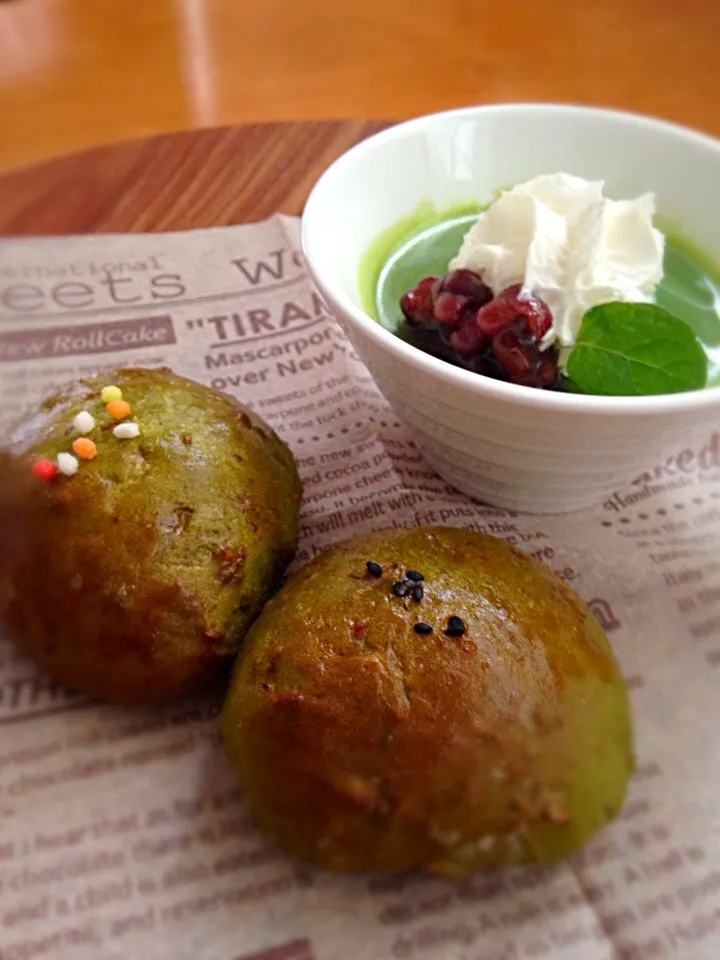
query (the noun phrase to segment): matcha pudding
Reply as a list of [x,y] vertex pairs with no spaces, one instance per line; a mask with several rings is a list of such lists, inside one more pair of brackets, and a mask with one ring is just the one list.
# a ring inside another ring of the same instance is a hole
[[383,233],[366,255],[360,274],[365,310],[387,328],[424,351],[479,374],[525,386],[582,393],[627,396],[682,392],[720,383],[720,272],[687,242],[654,224],[654,198],[649,194],[630,200],[607,200],[602,184],[563,174],[541,176],[506,191],[484,210],[449,211],[444,215],[422,211]]

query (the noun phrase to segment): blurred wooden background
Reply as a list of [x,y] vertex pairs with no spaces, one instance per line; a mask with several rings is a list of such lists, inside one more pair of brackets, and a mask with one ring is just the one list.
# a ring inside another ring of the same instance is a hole
[[269,120],[353,117],[398,118],[457,105],[504,100],[557,100],[616,106],[663,116],[720,135],[720,101],[716,67],[720,30],[720,2],[714,0],[278,0],[0,0],[0,169],[96,144],[171,130]]

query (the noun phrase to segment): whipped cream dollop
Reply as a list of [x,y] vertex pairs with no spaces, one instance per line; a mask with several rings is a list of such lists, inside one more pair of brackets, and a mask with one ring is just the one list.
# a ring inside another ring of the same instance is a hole
[[522,284],[524,292],[542,298],[553,314],[553,327],[544,339],[545,343],[558,338],[564,346],[573,344],[585,312],[591,307],[607,301],[650,301],[663,274],[664,236],[653,224],[654,196],[649,193],[632,200],[611,200],[603,196],[604,183],[562,173],[538,176],[503,193],[479,218],[465,235],[459,254],[450,262],[450,269],[467,268],[479,273],[496,295],[513,284]]

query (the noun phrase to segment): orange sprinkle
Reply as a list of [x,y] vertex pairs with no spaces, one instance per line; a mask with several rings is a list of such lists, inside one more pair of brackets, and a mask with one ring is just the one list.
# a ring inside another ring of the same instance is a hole
[[91,440],[85,437],[81,437],[74,440],[72,447],[75,454],[80,458],[86,460],[91,460],[95,458],[97,454],[97,448],[95,443]]
[[127,417],[131,412],[131,406],[127,401],[120,399],[116,399],[108,402],[106,409],[109,416],[117,420],[121,420]]

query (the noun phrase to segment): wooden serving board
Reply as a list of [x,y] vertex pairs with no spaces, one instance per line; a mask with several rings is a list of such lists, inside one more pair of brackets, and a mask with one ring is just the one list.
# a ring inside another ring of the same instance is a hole
[[59,235],[76,233],[145,232],[189,229],[260,220],[276,212],[299,214],[309,191],[319,174],[352,144],[388,125],[377,121],[346,120],[342,121],[277,123],[182,132],[104,146],[0,174],[0,235]]

